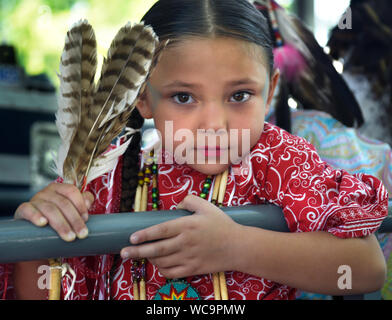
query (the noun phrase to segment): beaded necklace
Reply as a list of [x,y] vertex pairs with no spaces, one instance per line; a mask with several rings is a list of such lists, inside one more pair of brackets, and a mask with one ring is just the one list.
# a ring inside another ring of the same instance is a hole
[[[142,169],[138,174],[138,185],[136,190],[134,208],[134,212],[147,211],[148,193],[148,189],[152,180],[152,210],[159,210],[158,169],[158,165],[155,163],[153,151],[151,151]],[[157,300],[200,300],[198,293],[190,284],[183,280],[179,279],[167,279],[167,283],[159,289],[154,299]],[[147,261],[143,258],[138,260],[134,259],[131,269],[133,285],[134,300],[146,300],[146,265]],[[228,176],[228,170],[216,176],[211,202],[217,206],[222,207],[223,200],[225,193]],[[220,272],[212,274],[215,300],[228,300],[228,295],[225,276],[225,272]],[[209,175],[203,184],[203,188],[199,196],[204,199],[207,199],[213,181],[213,177]]]

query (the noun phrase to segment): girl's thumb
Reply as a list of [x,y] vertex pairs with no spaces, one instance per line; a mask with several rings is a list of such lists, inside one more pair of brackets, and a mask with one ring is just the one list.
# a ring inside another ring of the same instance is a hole
[[86,205],[87,207],[88,210],[94,201],[94,197],[92,193],[88,191],[87,191],[82,194]]
[[177,209],[183,209],[196,213],[202,213],[206,211],[211,206],[216,207],[207,201],[197,196],[193,195],[188,195],[177,205]]

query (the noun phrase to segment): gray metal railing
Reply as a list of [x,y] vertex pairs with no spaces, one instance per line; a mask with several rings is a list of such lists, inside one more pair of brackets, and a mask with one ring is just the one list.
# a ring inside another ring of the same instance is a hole
[[[37,227],[28,221],[9,219],[0,221],[0,263],[6,263],[50,258],[94,255],[110,253],[118,253],[124,247],[130,245],[129,238],[132,233],[150,226],[191,214],[185,210],[168,210],[166,211],[154,211],[131,213],[107,214],[90,216],[87,226],[89,230],[89,236],[85,239],[68,242],[63,241],[51,227]],[[281,209],[273,205],[246,205],[248,206],[222,208],[234,221],[244,225],[258,227],[269,230],[285,232],[289,231]],[[384,233],[392,231],[392,203],[389,205],[389,215],[383,222],[378,232]]]

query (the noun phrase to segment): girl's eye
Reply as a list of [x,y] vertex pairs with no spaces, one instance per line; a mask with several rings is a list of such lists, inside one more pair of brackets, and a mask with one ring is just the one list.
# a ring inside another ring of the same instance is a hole
[[249,100],[251,95],[252,94],[246,91],[241,91],[236,93],[235,93],[230,100],[232,102],[245,102]]
[[179,104],[189,104],[195,102],[191,96],[187,93],[178,93],[172,96],[173,99],[174,97],[174,101]]

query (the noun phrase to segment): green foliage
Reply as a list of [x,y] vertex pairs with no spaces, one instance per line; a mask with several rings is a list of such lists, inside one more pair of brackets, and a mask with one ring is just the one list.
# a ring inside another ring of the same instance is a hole
[[95,31],[98,44],[98,52],[102,62],[102,56],[105,55],[116,32],[128,21],[138,22],[149,8],[154,4],[156,0],[36,0],[0,0],[0,39],[15,46],[18,56],[18,61],[28,74],[46,73],[57,87],[58,85],[57,72],[66,33],[73,23],[81,19],[87,19],[92,25]]
[[46,5],[51,8],[52,12],[68,11],[78,0],[60,0],[62,1],[56,0],[44,0],[41,2],[45,5]]

